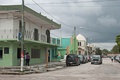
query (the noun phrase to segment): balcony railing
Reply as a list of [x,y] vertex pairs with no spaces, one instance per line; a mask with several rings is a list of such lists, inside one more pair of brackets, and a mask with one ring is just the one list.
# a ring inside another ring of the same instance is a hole
[[[4,30],[0,30],[0,39],[3,40],[18,40],[18,36],[19,30],[17,29],[13,30],[11,29],[8,29]],[[35,34],[33,31],[25,30],[24,35],[24,40],[30,40],[35,41],[46,42],[47,44],[47,36],[43,34],[39,33],[38,33],[36,37]],[[51,41],[50,44],[60,45],[60,39],[56,38],[51,38],[50,41]]]
[[[19,31],[18,29],[14,30],[10,29],[5,29],[7,30],[0,30],[0,38],[1,40],[4,39],[2,40],[6,39],[11,40],[12,39],[16,39],[17,40],[18,39],[18,35]],[[24,40],[31,40],[40,41],[47,42],[47,38],[45,34],[44,36],[42,33],[42,36],[39,32],[37,36],[35,36],[33,31],[31,31],[25,30],[24,35]]]

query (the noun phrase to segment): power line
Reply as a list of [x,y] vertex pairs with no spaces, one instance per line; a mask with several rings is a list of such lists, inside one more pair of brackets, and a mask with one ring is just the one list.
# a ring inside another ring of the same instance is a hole
[[37,3],[33,0],[32,0],[35,4],[39,6],[39,8],[40,8],[53,18],[66,26],[70,28],[74,28],[73,27],[68,25],[57,19],[44,9]]
[[[65,6],[61,5],[63,6],[59,5],[55,5],[47,4],[49,5],[45,5],[45,7],[51,7],[49,6],[53,7],[54,6],[58,8],[59,7],[88,7],[89,8],[94,7],[95,8],[100,7],[104,7],[108,8],[111,7],[109,8],[114,7],[120,7],[120,5],[108,5],[96,6],[91,6],[93,5],[89,6],[84,6],[74,5],[76,6],[70,5],[63,5]],[[28,5],[36,5],[34,4],[25,4]]]
[[48,2],[40,3],[37,4],[66,4],[77,3],[75,4],[81,3],[85,3],[98,2],[113,2],[120,1],[120,0],[105,0],[99,1],[101,0],[97,0],[95,1],[79,1],[71,2],[73,1],[69,2],[55,2],[51,3],[53,2],[49,3]]

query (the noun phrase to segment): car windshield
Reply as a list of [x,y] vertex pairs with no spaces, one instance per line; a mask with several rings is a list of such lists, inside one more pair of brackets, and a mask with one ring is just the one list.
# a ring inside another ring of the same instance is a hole
[[78,57],[82,57],[82,55],[78,55]]
[[69,55],[67,56],[73,58],[77,55],[75,55],[71,54]]
[[92,58],[100,58],[100,55],[93,55]]

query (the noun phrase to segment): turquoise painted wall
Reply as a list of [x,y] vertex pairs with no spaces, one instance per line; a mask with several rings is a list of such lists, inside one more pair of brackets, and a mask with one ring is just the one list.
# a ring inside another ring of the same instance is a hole
[[61,41],[61,47],[64,48],[66,48],[69,44],[70,46],[70,38],[62,38]]
[[64,56],[66,53],[67,46],[71,45],[70,44],[70,38],[61,38],[61,45],[62,46],[58,47],[58,52],[60,52],[61,56],[61,58],[64,58]]
[[71,38],[61,38],[61,47],[58,47],[58,52],[59,52],[63,55],[67,54],[66,53],[67,46],[69,46],[69,51],[67,52],[74,53],[74,51],[77,55],[78,51],[78,39],[77,41],[76,37],[72,36]]

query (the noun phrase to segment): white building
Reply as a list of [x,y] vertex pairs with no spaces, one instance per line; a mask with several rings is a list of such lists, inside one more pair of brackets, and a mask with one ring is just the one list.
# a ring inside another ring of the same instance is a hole
[[78,35],[76,36],[78,37],[76,37],[78,41],[78,54],[83,54],[83,56],[86,52],[87,48],[86,40],[84,36],[80,34]]

